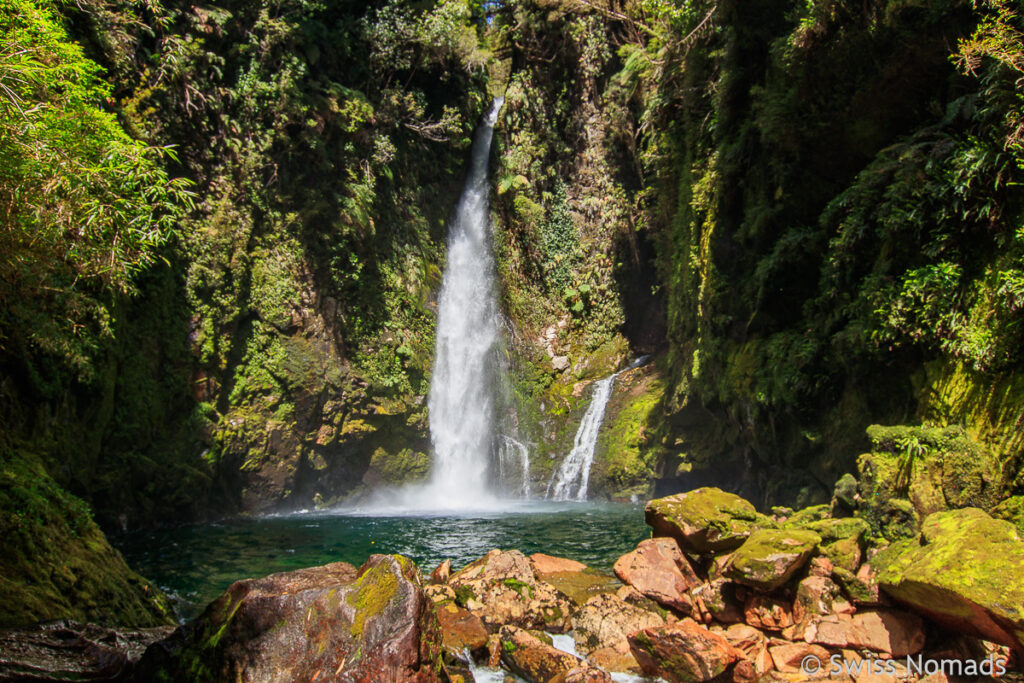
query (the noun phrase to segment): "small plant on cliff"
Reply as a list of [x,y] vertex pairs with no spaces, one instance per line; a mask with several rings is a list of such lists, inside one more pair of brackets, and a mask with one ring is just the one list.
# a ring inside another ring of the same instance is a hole
[[902,494],[906,493],[910,485],[914,463],[919,459],[926,457],[930,450],[928,446],[920,441],[914,434],[896,438],[895,445],[900,458],[895,483],[896,490]]

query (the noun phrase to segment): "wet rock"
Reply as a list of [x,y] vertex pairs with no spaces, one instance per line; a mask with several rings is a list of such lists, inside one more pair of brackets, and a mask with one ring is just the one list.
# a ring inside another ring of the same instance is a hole
[[880,566],[878,581],[883,590],[900,602],[950,629],[1024,650],[1024,545],[1015,527],[1008,522],[994,519],[975,507],[930,514],[922,526],[923,546],[916,543],[896,544],[874,559]]
[[124,679],[149,645],[170,635],[174,630],[173,626],[142,629],[112,629],[90,624],[82,624],[64,619],[27,628],[0,630],[0,681],[108,681]]
[[655,535],[675,538],[685,550],[699,553],[718,552],[738,547],[755,528],[774,526],[773,522],[767,517],[756,512],[752,504],[740,497],[713,487],[705,487],[688,492],[649,501],[645,510],[646,523],[653,528]]
[[476,653],[486,649],[489,633],[480,618],[468,610],[451,602],[438,606],[436,612],[445,650],[453,655],[460,656],[464,650]]
[[849,518],[827,519],[807,524],[804,528],[818,534],[821,538],[820,551],[836,566],[842,567],[850,571],[856,571],[862,561],[866,535],[869,530],[868,523],[859,518]]
[[574,640],[578,651],[588,656],[591,661],[612,671],[639,671],[639,666],[631,652],[627,639],[628,635],[642,629],[663,625],[665,621],[660,615],[630,604],[615,595],[605,594],[590,599],[572,618]]
[[563,652],[544,642],[525,630],[511,626],[504,626],[500,629],[501,649],[501,661],[511,671],[534,683],[543,683],[563,679],[571,671],[585,665],[582,659],[568,653]]
[[780,631],[795,624],[792,610],[792,606],[788,603],[773,597],[755,594],[748,597],[744,607],[745,622],[755,628],[772,631]]
[[557,557],[540,553],[536,553],[528,557],[530,564],[535,574],[538,579],[544,580],[544,575],[556,573],[571,572],[582,572],[588,568],[585,564],[570,559]]
[[685,620],[672,624],[643,630],[629,636],[630,647],[645,674],[660,676],[673,683],[708,681],[725,673],[735,662],[743,657],[743,653],[732,645],[723,637],[689,620]]
[[481,618],[486,627],[492,632],[507,624],[526,629],[535,629],[561,633],[569,629],[571,616],[574,606],[568,597],[546,582],[538,581],[527,558],[517,550],[508,551],[492,550],[485,556],[452,575],[448,584],[455,592],[457,602]]
[[771,591],[787,582],[807,561],[821,539],[816,533],[799,529],[785,530],[761,529],[752,532],[740,548],[734,552],[724,573],[726,577],[764,591]]
[[139,665],[139,680],[285,682],[301,680],[438,680],[436,665],[440,658],[441,638],[433,606],[423,591],[421,577],[412,561],[397,555],[373,555],[358,571],[344,562],[236,582],[199,617],[178,629],[168,638],[149,647]]
[[644,595],[663,605],[688,613],[693,610],[693,601],[688,592],[690,588],[698,586],[700,581],[674,539],[670,538],[653,538],[642,541],[635,550],[619,558],[614,565],[614,571],[622,581],[632,586]]

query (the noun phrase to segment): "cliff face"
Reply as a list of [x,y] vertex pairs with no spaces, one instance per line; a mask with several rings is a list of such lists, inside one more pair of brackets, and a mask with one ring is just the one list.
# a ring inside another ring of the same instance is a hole
[[471,131],[493,95],[505,93],[492,162],[494,245],[508,330],[508,418],[534,454],[533,490],[543,489],[568,448],[595,381],[643,353],[655,362],[621,376],[600,441],[592,491],[620,498],[718,483],[764,504],[817,502],[869,446],[864,428],[872,424],[963,425],[974,446],[1002,472],[1001,496],[1020,493],[1020,311],[1024,296],[1020,222],[1019,18],[1003,3],[797,3],[786,1],[687,3],[534,0],[497,4],[449,0],[438,3],[219,3],[217,9],[155,2],[136,10],[87,1],[70,8],[28,3],[62,27],[57,43],[77,41],[105,84],[88,101],[134,138],[174,149],[159,162],[165,173],[191,181],[192,199],[160,204],[151,215],[175,217],[126,271],[120,287],[89,273],[43,282],[39,320],[65,322],[70,334],[32,325],[27,283],[46,268],[4,262],[4,301],[22,301],[0,323],[2,445],[45,468],[58,485],[88,500],[105,528],[328,504],[384,484],[416,480],[430,469],[426,406],[446,223],[460,191]]

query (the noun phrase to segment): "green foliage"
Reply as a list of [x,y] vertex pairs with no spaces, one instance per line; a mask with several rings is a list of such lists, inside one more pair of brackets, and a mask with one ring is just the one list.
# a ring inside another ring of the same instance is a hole
[[540,225],[540,251],[546,286],[549,293],[563,293],[570,289],[574,267],[578,258],[576,249],[579,239],[568,208],[565,187],[563,183],[557,183],[555,188],[551,205],[546,221]]
[[24,345],[60,358],[84,380],[92,377],[92,357],[112,332],[110,297],[135,291],[135,276],[157,258],[157,250],[168,240],[183,209],[192,204],[184,179],[170,179],[160,164],[170,149],[150,147],[130,139],[106,107],[111,93],[98,68],[67,35],[52,4],[10,0],[0,5],[0,204],[0,297],[9,316],[0,327],[0,348],[9,351]]

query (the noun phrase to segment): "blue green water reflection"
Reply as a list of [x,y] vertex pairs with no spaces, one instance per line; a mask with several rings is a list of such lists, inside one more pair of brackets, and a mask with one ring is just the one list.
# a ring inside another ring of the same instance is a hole
[[375,516],[368,514],[314,513],[234,520],[130,534],[113,539],[132,567],[177,598],[181,617],[194,616],[235,580],[342,560],[358,566],[372,553],[399,553],[414,559],[425,573],[448,557],[457,568],[495,548],[518,548],[525,553],[542,552],[578,560],[598,569],[609,570],[616,559],[650,534],[644,523],[642,506],[601,503],[521,503],[496,512],[456,514],[451,513]]

